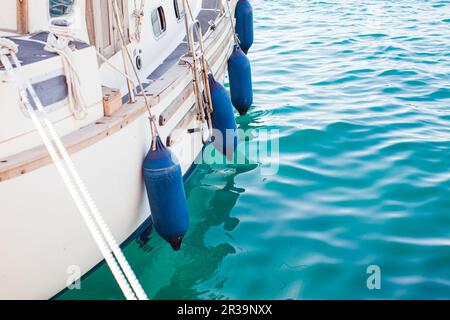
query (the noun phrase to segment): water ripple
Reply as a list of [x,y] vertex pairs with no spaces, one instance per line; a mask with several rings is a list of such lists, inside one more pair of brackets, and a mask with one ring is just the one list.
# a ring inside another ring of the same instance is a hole
[[[225,168],[204,165],[199,167],[186,186],[191,214],[191,227],[182,251],[177,255],[154,235],[143,249],[134,244],[127,247],[126,253],[152,299],[181,299],[348,299],[450,299],[450,108],[449,104],[450,92],[450,0],[417,1],[409,0],[351,1],[343,0],[327,1],[253,0],[256,22],[255,44],[248,55],[253,63],[255,106],[248,116],[237,118],[242,129],[268,128],[280,130],[280,165],[276,176],[262,176],[258,166],[233,166]],[[107,270],[103,268],[85,281],[81,295],[92,297],[120,297],[120,292],[109,282]],[[367,267],[374,264],[382,268],[382,291],[372,291],[366,288]]]

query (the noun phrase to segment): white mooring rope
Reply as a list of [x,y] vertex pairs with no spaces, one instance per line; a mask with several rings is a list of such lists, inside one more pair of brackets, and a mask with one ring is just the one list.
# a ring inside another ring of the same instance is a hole
[[[20,62],[16,56],[17,48],[9,39],[0,38],[0,59],[10,76],[16,83],[20,90],[21,99],[26,107],[35,126],[54,163],[86,224],[101,252],[112,272],[119,286],[127,299],[132,300],[138,299],[143,300],[148,299],[145,293],[117,243],[113,237],[109,229],[79,175],[67,151],[52,124],[45,115],[45,111],[34,89],[30,83],[23,75]],[[32,107],[28,98],[29,93],[39,112],[39,118],[36,111]],[[19,77],[15,72],[13,67],[7,56],[11,56],[16,67],[19,72]],[[47,136],[46,128],[50,134],[51,138]],[[57,147],[52,143],[52,138]]]

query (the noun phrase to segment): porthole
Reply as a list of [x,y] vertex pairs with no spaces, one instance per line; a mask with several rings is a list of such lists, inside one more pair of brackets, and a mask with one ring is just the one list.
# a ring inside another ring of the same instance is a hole
[[49,13],[51,18],[59,17],[70,14],[72,12],[74,1],[72,0],[49,0]]
[[154,35],[158,38],[166,31],[166,22],[165,18],[164,9],[160,6],[152,12],[151,17]]
[[183,19],[185,14],[184,9],[183,0],[174,0],[174,8],[176,17],[178,21],[182,20]]
[[139,54],[136,58],[136,68],[139,70],[143,69],[142,68],[142,59],[140,55]]

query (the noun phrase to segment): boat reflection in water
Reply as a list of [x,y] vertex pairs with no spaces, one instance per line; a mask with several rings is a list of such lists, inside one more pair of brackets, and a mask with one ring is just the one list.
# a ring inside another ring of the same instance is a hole
[[186,186],[191,215],[191,228],[186,237],[186,250],[182,252],[183,262],[174,271],[168,284],[158,290],[154,297],[156,299],[167,299],[178,298],[182,299],[221,298],[212,295],[206,291],[201,291],[202,284],[213,278],[226,257],[237,252],[231,241],[225,243],[223,239],[232,238],[232,231],[238,227],[240,220],[232,216],[232,212],[241,194],[246,190],[236,185],[235,179],[238,175],[255,169],[257,165],[244,165],[217,171],[209,166],[201,165],[188,182]]

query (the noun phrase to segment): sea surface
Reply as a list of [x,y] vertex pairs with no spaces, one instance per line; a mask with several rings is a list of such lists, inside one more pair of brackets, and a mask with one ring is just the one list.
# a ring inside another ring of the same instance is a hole
[[[247,145],[258,146],[259,138],[278,146],[279,154],[271,159],[280,166],[271,174],[264,173],[262,163],[224,166],[201,164],[185,184],[190,210],[191,226],[180,252],[175,252],[154,233],[134,240],[125,247],[125,253],[150,299],[450,299],[450,0],[353,0],[314,1],[268,0],[252,0],[255,14],[255,43],[249,54],[253,67],[255,103],[249,115],[237,118],[240,129],[273,130],[278,133],[268,139],[257,135],[241,143],[240,150]],[[67,291],[59,299],[122,299],[123,295],[104,264],[81,282],[82,290]],[[379,268],[379,290],[368,290],[368,266]]]

